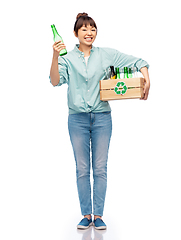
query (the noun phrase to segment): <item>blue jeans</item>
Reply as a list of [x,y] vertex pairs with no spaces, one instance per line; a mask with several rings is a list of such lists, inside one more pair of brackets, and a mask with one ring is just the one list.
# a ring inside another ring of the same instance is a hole
[[111,112],[104,112],[100,113],[89,113],[69,114],[68,125],[70,137],[74,153],[76,164],[76,168],[77,186],[80,204],[81,210],[82,215],[87,215],[92,214],[91,186],[90,179],[90,175],[91,161],[92,159],[93,179],[94,179],[93,186],[93,214],[96,215],[103,216],[103,212],[106,193],[107,185],[107,166],[108,152],[110,140],[112,132],[112,123]]

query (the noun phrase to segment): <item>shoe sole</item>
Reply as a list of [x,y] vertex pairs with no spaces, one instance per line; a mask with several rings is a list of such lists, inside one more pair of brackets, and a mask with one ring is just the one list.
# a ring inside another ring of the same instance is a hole
[[94,228],[97,230],[106,230],[108,228],[105,226],[96,227],[94,224]]
[[90,223],[89,226],[85,226],[77,225],[77,229],[79,229],[83,230],[88,229],[91,225],[92,227],[93,223]]

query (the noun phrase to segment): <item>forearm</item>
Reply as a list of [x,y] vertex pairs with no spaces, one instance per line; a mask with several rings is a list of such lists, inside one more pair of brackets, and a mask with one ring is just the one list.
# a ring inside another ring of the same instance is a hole
[[150,84],[150,80],[149,76],[148,69],[147,67],[144,67],[140,69],[140,71],[142,74],[146,82]]
[[50,76],[52,85],[54,86],[58,85],[60,78],[58,67],[58,58],[57,58],[53,56],[52,63],[50,71]]
[[144,91],[144,97],[141,99],[147,100],[149,92],[150,86],[150,81],[149,77],[148,68],[146,67],[144,67],[140,69],[141,74],[142,73],[145,80]]

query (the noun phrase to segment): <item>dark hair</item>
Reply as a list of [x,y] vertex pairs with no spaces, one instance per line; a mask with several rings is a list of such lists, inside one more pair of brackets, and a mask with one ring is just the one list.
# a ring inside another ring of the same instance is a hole
[[83,12],[84,13],[79,13],[76,18],[76,21],[74,26],[74,30],[77,36],[78,35],[78,31],[84,24],[86,28],[88,24],[89,25],[96,28],[97,30],[97,27],[95,21],[90,17],[89,17],[87,13]]

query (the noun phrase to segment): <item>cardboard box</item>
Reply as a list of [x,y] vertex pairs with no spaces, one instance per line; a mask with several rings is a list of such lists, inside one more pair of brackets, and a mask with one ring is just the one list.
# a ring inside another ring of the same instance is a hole
[[104,101],[115,100],[124,99],[128,99],[143,98],[144,94],[143,92],[144,84],[144,78],[128,78],[124,79],[115,79],[101,80],[100,83],[100,100]]

